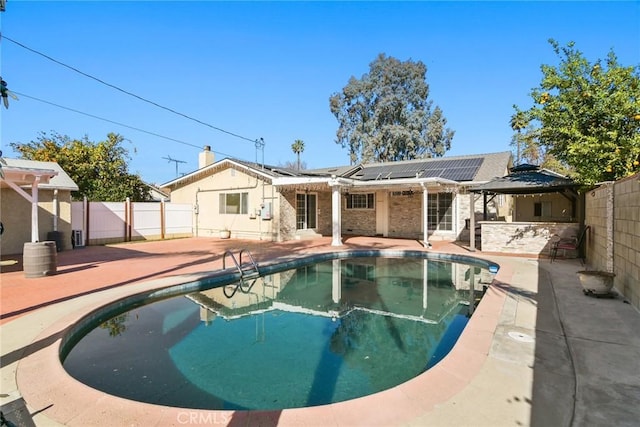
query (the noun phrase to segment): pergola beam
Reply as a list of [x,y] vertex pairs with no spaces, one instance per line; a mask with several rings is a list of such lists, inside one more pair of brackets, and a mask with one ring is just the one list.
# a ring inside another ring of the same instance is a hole
[[[59,174],[57,171],[45,169],[34,169],[16,168],[4,166],[2,168],[4,177],[0,178],[0,182],[5,183],[31,204],[31,243],[39,242],[38,202],[38,192],[40,183],[48,183],[51,178]],[[31,185],[31,194],[29,194],[19,185]]]

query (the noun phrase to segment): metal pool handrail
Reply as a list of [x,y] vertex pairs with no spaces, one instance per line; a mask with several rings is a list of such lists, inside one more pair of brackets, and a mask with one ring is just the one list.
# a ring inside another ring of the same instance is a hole
[[[258,266],[249,250],[243,248],[238,255],[239,261],[229,249],[223,254],[223,269],[226,269],[226,260],[227,256],[230,256],[240,275],[239,281],[234,285],[223,286],[223,293],[228,298],[232,298],[238,290],[244,293],[249,293],[260,274],[258,268]],[[242,256],[245,251],[248,256],[250,263],[247,267],[249,269],[243,269]],[[245,278],[253,279],[249,285],[245,287]],[[229,295],[227,291],[228,288],[233,288]]]

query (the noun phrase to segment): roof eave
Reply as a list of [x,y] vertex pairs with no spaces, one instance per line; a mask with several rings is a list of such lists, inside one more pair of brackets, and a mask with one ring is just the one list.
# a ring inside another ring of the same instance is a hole
[[31,184],[36,177],[40,178],[40,184],[49,184],[50,179],[58,175],[57,171],[50,169],[44,169],[26,168],[7,166],[2,166],[2,171],[4,175],[3,180],[12,182],[18,185],[24,185]]
[[160,189],[179,185],[182,181],[187,182],[192,178],[198,175],[206,172],[212,169],[218,168],[226,163],[232,164],[237,167],[251,172],[261,176],[264,178],[272,180],[276,178],[270,175],[259,169],[254,168],[228,158],[224,159],[206,166],[181,177],[165,183],[160,185]]
[[415,185],[434,186],[447,185],[460,186],[459,182],[442,178],[435,177],[379,180],[365,181],[347,178],[333,176],[320,178],[312,177],[285,177],[273,179],[273,185],[277,187],[314,184],[321,184],[325,183],[329,186],[375,187],[379,187],[383,188],[401,185]]

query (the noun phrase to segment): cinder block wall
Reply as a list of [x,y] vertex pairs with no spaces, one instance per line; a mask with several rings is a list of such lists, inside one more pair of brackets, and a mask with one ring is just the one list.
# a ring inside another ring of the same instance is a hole
[[587,261],[589,269],[607,271],[607,211],[608,187],[601,187],[587,193],[585,201],[585,225],[590,226],[590,230],[586,236],[585,245],[587,257]]
[[[614,282],[616,289],[624,295],[636,308],[640,310],[640,173],[618,181],[610,185],[604,185],[587,193],[585,211],[586,215],[585,222],[592,228],[586,245],[587,253],[588,268],[607,271],[608,263],[613,265],[613,271],[616,275]],[[613,215],[613,232],[610,241],[607,231],[607,215]],[[608,206],[609,190],[612,185],[613,199],[612,207]],[[607,246],[612,247],[612,260],[607,251]]]

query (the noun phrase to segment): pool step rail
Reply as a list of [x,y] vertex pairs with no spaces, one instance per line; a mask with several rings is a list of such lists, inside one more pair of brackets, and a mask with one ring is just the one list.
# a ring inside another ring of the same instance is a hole
[[[227,298],[232,298],[238,290],[244,293],[249,293],[255,283],[260,276],[258,265],[248,249],[243,249],[239,251],[237,258],[229,249],[223,254],[223,269],[226,269],[226,261],[227,257],[230,257],[237,269],[240,275],[239,281],[231,285],[227,285],[223,287],[223,292]],[[247,255],[249,259],[248,263],[243,263],[243,254]]]

